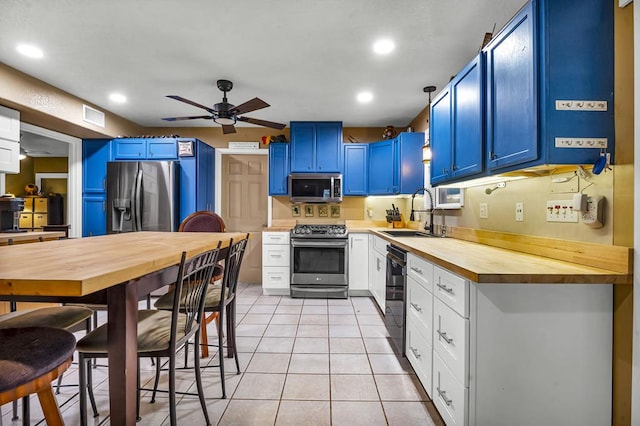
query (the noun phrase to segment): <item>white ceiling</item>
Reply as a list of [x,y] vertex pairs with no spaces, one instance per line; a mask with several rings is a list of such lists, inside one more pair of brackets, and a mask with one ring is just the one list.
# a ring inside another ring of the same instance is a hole
[[[478,52],[485,33],[502,27],[523,4],[525,0],[251,0],[241,1],[184,0],[90,1],[66,0],[2,0],[0,19],[0,61],[143,126],[157,127],[177,125],[164,121],[160,117],[202,115],[204,110],[164,97],[178,95],[208,106],[221,101],[222,93],[216,88],[215,80],[225,78],[234,82],[234,89],[228,94],[229,102],[237,105],[257,96],[271,104],[270,108],[248,113],[250,117],[285,123],[296,120],[342,120],[344,126],[405,126],[427,105],[428,97],[422,90],[425,85],[436,85],[438,91]],[[22,42],[37,44],[44,50],[45,57],[36,61],[16,53],[16,45]],[[386,57],[374,55],[371,46],[380,37],[393,38],[396,50]],[[374,100],[365,106],[355,100],[357,92],[367,89],[374,93]],[[127,104],[114,104],[107,97],[113,90],[128,96]],[[211,126],[211,121],[178,122],[178,126]]]

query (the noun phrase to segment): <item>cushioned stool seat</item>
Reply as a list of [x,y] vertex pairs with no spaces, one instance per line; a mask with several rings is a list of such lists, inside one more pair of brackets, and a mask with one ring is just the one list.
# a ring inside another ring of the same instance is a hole
[[0,328],[6,328],[27,327],[40,326],[56,328],[67,330],[79,324],[92,316],[94,311],[85,307],[67,306],[58,307],[40,308],[31,310],[17,311],[4,315],[0,316]]
[[51,382],[67,369],[71,363],[76,341],[74,336],[70,332],[59,329],[46,327],[0,328],[0,395],[0,405],[13,401],[33,393],[37,393],[48,425],[62,425],[63,423],[51,386]]

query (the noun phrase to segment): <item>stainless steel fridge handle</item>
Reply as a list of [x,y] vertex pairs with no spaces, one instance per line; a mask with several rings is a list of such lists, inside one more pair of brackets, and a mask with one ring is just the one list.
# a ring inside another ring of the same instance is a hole
[[133,231],[142,231],[142,221],[141,217],[142,213],[142,199],[141,195],[142,181],[142,171],[138,169],[136,176],[134,187],[133,195],[134,209]]

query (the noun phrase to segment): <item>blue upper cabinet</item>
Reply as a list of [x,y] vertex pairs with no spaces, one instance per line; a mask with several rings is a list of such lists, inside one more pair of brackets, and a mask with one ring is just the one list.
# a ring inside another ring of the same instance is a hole
[[269,195],[276,196],[288,195],[289,156],[289,143],[271,143],[269,146]]
[[396,153],[397,139],[392,139],[369,144],[369,154],[368,177],[369,195],[391,195],[397,193],[397,157]]
[[174,160],[178,159],[177,150],[177,140],[174,138],[119,138],[113,140],[113,159],[117,161],[122,160]]
[[484,98],[483,83],[484,55],[479,54],[450,82],[451,92],[452,147],[451,176],[456,179],[475,175],[483,172],[484,142]]
[[82,144],[83,178],[83,193],[106,193],[106,186],[107,162],[111,160],[111,140],[107,139],[85,139]]
[[430,144],[431,150],[430,179],[431,185],[436,185],[445,181],[451,178],[452,148],[451,104],[451,96],[450,85],[447,85],[436,97],[431,104],[430,113]]
[[180,221],[196,211],[203,210],[215,211],[215,151],[213,147],[197,139],[177,139],[177,142],[193,142],[193,156],[183,156],[179,158],[180,164]]
[[489,174],[505,172],[517,169],[556,164],[593,164],[599,157],[601,149],[614,155],[613,74],[614,31],[613,22],[614,3],[598,0],[570,0],[560,2],[551,0],[531,0],[485,48],[487,58],[486,85],[487,107],[487,155]]
[[432,153],[430,183],[436,185],[451,180],[479,174],[483,172],[484,138],[483,55],[479,54],[457,74],[457,75],[436,97],[431,106],[430,133],[431,137],[430,141]]
[[291,172],[301,173],[312,172],[340,172],[342,168],[342,122],[290,122],[291,129],[290,134],[291,140],[290,144],[291,166]]
[[367,196],[368,158],[369,144],[360,143],[356,144],[351,143],[349,144],[344,144],[343,161],[344,166],[343,171],[343,195],[348,196]]
[[487,112],[487,160],[490,171],[536,160],[539,156],[539,147],[537,133],[538,105],[536,64],[535,18],[533,11],[533,5],[530,1],[491,42],[486,48],[487,65],[486,80]]
[[398,164],[396,168],[397,178],[397,188],[396,193],[403,194],[411,194],[416,190],[424,186],[424,166],[422,162],[422,151],[425,140],[424,133],[420,132],[409,132],[411,133],[401,132],[396,139],[398,156],[397,158]]
[[403,132],[393,139],[369,144],[368,179],[369,195],[383,195],[412,194],[416,189],[424,187],[424,168],[422,162],[422,150],[424,143],[424,133],[420,132],[407,133]]

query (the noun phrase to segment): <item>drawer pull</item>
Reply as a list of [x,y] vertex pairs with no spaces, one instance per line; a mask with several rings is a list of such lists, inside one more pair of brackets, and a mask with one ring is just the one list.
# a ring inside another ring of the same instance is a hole
[[422,275],[423,274],[423,270],[420,268],[415,267],[411,267],[411,271],[412,270],[417,273]]
[[270,254],[270,257],[277,257],[279,258],[283,256],[280,254]]
[[280,276],[272,276],[271,279],[274,280],[282,280],[282,277]]
[[450,294],[453,294],[453,288],[450,288],[442,284],[438,283],[437,286],[438,287],[444,291]]
[[441,390],[438,386],[437,389],[438,393],[443,400],[447,406],[451,406],[452,402],[452,400],[447,398],[446,395],[446,391]]
[[442,339],[444,339],[447,344],[451,344],[452,343],[454,339],[452,338],[448,338],[446,332],[442,332],[439,330],[437,331],[439,335]]
[[410,303],[413,308],[418,312],[422,312],[422,308],[418,305],[412,302]]
[[410,349],[416,358],[419,359],[421,358],[421,354],[419,354],[418,350],[416,348],[412,347],[410,347]]

